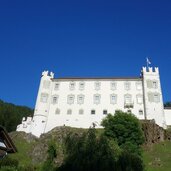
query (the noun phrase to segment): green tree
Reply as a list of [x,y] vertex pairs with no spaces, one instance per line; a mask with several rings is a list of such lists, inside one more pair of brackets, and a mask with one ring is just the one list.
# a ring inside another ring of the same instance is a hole
[[166,102],[164,105],[164,107],[171,107],[171,102]]
[[23,117],[32,116],[33,114],[33,110],[27,107],[23,106],[19,106],[9,103],[3,102],[1,99],[0,102],[0,125],[1,125],[6,128],[8,132],[15,131],[17,126],[17,125],[21,123]]
[[111,170],[115,170],[116,168],[116,164],[119,157],[121,151],[117,144],[112,141],[114,140],[109,140],[106,136],[102,135],[98,137],[96,134],[95,128],[91,128],[87,131],[89,132],[84,133],[81,135],[71,133],[67,136],[66,141],[66,157],[64,163],[59,169],[59,170],[72,171],[72,170],[77,171],[83,171],[92,170],[96,171],[96,170],[100,171]]
[[141,154],[141,147],[140,147],[144,142],[144,135],[142,130],[141,125],[139,121],[133,114],[125,113],[121,111],[115,111],[117,112],[113,115],[109,114],[102,122],[102,126],[104,126],[104,133],[106,136],[114,139],[122,149],[124,149],[129,152],[136,153],[139,155]]

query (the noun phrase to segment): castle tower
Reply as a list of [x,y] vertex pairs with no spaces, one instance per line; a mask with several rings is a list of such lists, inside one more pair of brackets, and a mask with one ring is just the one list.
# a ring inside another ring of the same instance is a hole
[[46,127],[49,111],[50,103],[51,99],[52,79],[54,78],[54,74],[51,72],[49,75],[48,71],[44,71],[43,73],[42,71],[42,75],[39,88],[38,94],[36,102],[34,114],[31,126],[31,133],[39,137],[42,133],[44,133]]
[[142,71],[143,89],[144,99],[144,103],[145,119],[150,120],[155,120],[155,123],[164,128],[166,128],[165,118],[164,113],[163,99],[162,95],[160,79],[159,70],[156,66],[154,69],[151,67],[145,68],[147,67],[143,67]]

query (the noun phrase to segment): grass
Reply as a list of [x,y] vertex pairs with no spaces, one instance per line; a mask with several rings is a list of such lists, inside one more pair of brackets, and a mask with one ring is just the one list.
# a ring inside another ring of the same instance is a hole
[[171,142],[167,141],[156,144],[155,144],[150,147],[146,147],[145,146],[143,155],[145,166],[147,171],[171,171]]
[[[171,171],[171,141],[166,141],[146,147],[144,147],[143,154],[143,158],[146,170],[144,171]],[[22,135],[16,137],[14,140],[14,142],[18,150],[19,151],[15,154],[10,154],[9,157],[13,159],[17,159],[19,161],[19,165],[22,166],[28,166],[33,164],[32,161],[31,157],[29,156],[30,150],[31,152],[34,146],[39,144],[39,141],[29,142],[25,140]],[[59,150],[58,154],[58,158],[61,158],[61,162],[62,160],[62,149],[61,144],[56,143],[57,147],[58,151]],[[100,135],[103,131],[104,130],[98,129],[97,134]],[[36,166],[38,167],[42,164],[40,163]],[[76,130],[75,130],[76,132],[78,131]]]
[[31,158],[29,156],[29,152],[32,148],[34,144],[35,143],[29,143],[25,140],[22,138],[20,138],[15,141],[14,142],[17,148],[18,152],[14,154],[10,154],[10,158],[19,160],[20,161],[19,164],[21,166],[26,166],[30,165],[31,161]]

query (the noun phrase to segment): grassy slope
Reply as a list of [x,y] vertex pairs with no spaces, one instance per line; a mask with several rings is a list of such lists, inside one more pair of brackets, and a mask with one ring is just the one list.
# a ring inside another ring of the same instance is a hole
[[21,136],[23,135],[16,137],[15,138],[14,140],[13,138],[14,143],[17,148],[17,153],[13,154],[9,154],[9,157],[13,159],[17,159],[19,161],[19,165],[21,166],[25,166],[30,165],[31,161],[31,159],[29,155],[30,150],[32,150],[32,148],[35,144],[35,142],[28,142]]
[[144,150],[144,154],[143,156],[147,171],[170,171],[171,169],[171,142],[167,141],[165,141],[147,148]]
[[[149,147],[144,147],[144,151],[143,155],[144,161],[146,168],[147,171],[171,171],[171,142],[167,141],[156,144],[155,144]],[[29,152],[32,151],[33,147],[39,144],[39,140],[37,141],[32,142],[28,142],[24,139],[22,133],[20,136],[16,136],[14,139],[14,142],[17,147],[18,151],[18,153],[9,155],[11,158],[16,159],[20,161],[20,166],[24,166],[32,164],[32,161],[30,155],[29,157]],[[100,134],[102,130],[100,130],[99,129],[98,134]],[[49,136],[48,141],[51,139]],[[58,157],[60,157],[59,155]],[[40,162],[39,164],[41,164]]]

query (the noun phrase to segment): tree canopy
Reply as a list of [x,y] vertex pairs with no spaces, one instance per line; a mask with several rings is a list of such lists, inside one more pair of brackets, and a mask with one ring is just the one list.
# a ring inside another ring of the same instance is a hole
[[27,107],[23,106],[19,106],[9,103],[3,102],[1,99],[0,102],[0,125],[1,125],[6,128],[8,132],[15,131],[17,126],[17,125],[21,123],[23,117],[32,116],[33,114],[33,110]]
[[113,115],[109,114],[102,122],[102,126],[104,126],[104,134],[108,137],[113,138],[118,144],[120,146],[125,149],[129,150],[136,153],[137,152],[139,151],[139,146],[143,144],[144,142],[144,135],[142,130],[141,125],[139,121],[134,115],[129,113],[125,113],[121,111],[115,111],[117,112]]
[[95,128],[91,128],[86,132],[82,134],[82,135],[69,133],[66,139],[65,146],[66,146],[65,155],[66,157],[61,167],[56,170],[61,171],[85,171],[89,170],[98,171],[107,171],[111,170],[124,171],[142,171],[143,169],[143,164],[142,159],[138,156],[131,153],[127,153],[120,147],[118,145],[113,139],[111,139],[103,134],[97,135]]
[[171,107],[171,102],[166,102],[164,105],[164,107]]

